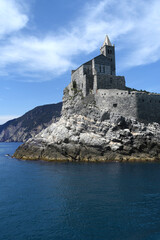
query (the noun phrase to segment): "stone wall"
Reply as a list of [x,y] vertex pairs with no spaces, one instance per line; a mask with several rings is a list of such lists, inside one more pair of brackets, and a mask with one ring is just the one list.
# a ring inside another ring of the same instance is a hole
[[84,73],[85,74],[93,75],[92,74],[92,61],[88,62],[88,63],[83,65]]
[[74,72],[71,76],[71,83],[73,83],[73,81],[76,81],[77,85],[78,88],[82,88],[83,81],[84,71],[84,66],[83,65],[80,67],[75,71]]
[[137,101],[137,115],[139,120],[143,121],[152,122],[156,122],[160,123],[160,94],[152,94],[140,93],[136,93]]
[[106,45],[101,48],[101,53],[105,56],[110,60],[111,72],[112,75],[116,75],[115,62],[115,50],[114,46],[110,46]]
[[107,75],[111,75],[111,67],[110,66],[106,66],[101,64],[95,64],[95,68],[96,72],[100,75],[105,75],[103,74]]
[[72,79],[70,84],[69,85],[70,94],[72,95],[73,91],[72,90],[73,86],[73,82],[76,81],[77,87],[77,91],[82,90],[83,95],[84,97],[90,93],[90,92],[93,88],[93,75],[91,74],[92,70],[90,65],[86,66],[83,65],[75,71],[72,75]]
[[[86,75],[86,96],[87,95],[91,93],[93,89],[93,75]],[[83,94],[85,97],[84,93],[85,91],[83,91]]]
[[111,52],[113,53],[108,55],[112,58],[107,57],[102,54],[89,61],[85,63],[77,69],[76,70],[72,70],[71,83],[69,86],[69,90],[71,95],[73,95],[73,83],[75,80],[77,88],[78,91],[82,91],[84,97],[91,93],[94,87],[94,91],[95,93],[97,89],[125,89],[125,81],[124,77],[115,76],[115,72],[113,72],[113,68],[115,67],[114,50],[114,46]]
[[128,116],[135,118],[137,117],[137,110],[136,106],[137,104],[136,95],[134,94],[128,94],[128,91],[126,91],[115,89],[105,90],[99,89],[95,95],[96,102],[97,106],[101,109],[102,115],[106,113],[106,112],[113,113],[116,115],[121,115],[125,117],[130,117]]
[[[77,89],[79,90],[81,89],[83,93],[84,97],[88,94],[93,90],[93,84],[94,86],[94,91],[95,93],[97,89],[125,89],[125,81],[124,77],[118,76],[108,75],[109,70],[109,66],[107,69],[107,66],[103,67],[102,65],[95,65],[95,75],[92,74],[93,68],[92,70],[91,65],[82,65],[82,66],[72,73],[71,84],[69,85],[70,87],[70,91],[73,87],[73,82],[76,81],[77,85]],[[97,73],[98,68],[101,68],[101,72],[99,72]],[[94,85],[93,83],[94,81]]]
[[109,75],[101,74],[102,75],[98,74],[97,75],[97,89],[120,89],[124,90],[125,88],[125,81],[124,77],[118,76]]
[[101,109],[102,115],[106,113],[106,112],[113,113],[117,115],[121,115],[125,117],[135,118],[136,119],[143,122],[156,122],[160,123],[160,95],[158,94],[150,94],[138,92],[134,91],[129,93],[128,91],[121,90],[115,89],[105,90],[99,89],[95,95],[96,102],[98,107]]

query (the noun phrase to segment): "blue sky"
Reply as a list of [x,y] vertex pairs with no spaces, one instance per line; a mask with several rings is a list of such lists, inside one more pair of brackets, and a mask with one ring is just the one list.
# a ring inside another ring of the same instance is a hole
[[145,89],[154,92],[160,92],[160,4],[160,0],[88,0],[84,1],[80,0],[61,0],[57,1],[51,0],[0,0],[0,87],[0,124],[8,120],[21,115],[39,105],[54,103],[61,101],[64,87],[70,82],[70,71],[78,66],[99,54],[99,50],[104,40],[106,34],[108,34],[112,43],[116,45],[116,53],[117,75],[125,75],[127,86],[133,87],[139,89]]

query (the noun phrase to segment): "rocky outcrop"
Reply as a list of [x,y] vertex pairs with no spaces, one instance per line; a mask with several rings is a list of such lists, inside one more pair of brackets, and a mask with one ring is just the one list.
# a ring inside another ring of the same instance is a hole
[[66,88],[64,92],[62,117],[60,119],[57,123],[53,123],[48,127],[33,138],[29,139],[26,143],[20,146],[15,152],[14,157],[21,159],[35,159],[65,161],[148,161],[146,160],[153,161],[160,160],[160,125],[157,123],[145,123],[139,122],[135,119],[128,118],[108,112],[102,112],[100,108],[99,108],[93,95],[91,94],[84,98],[80,92],[75,92],[71,97]]
[[[101,49],[100,55],[83,64],[75,70],[72,70],[71,81],[67,88],[64,91],[62,114],[60,119],[57,123],[53,123],[34,137],[30,139],[16,150],[14,157],[21,159],[35,159],[65,161],[144,161],[149,160],[151,161],[160,160],[160,94],[152,94],[145,91],[137,91],[126,87],[124,77],[115,75],[115,50],[107,37]],[[153,123],[154,120],[158,123]]]
[[40,106],[37,107],[23,115],[23,116],[13,120],[11,120],[4,124],[0,126],[0,142],[24,142],[30,138],[33,137],[41,131],[47,127],[53,122],[57,122],[60,118],[62,106],[62,103],[58,103],[56,104],[51,104]]

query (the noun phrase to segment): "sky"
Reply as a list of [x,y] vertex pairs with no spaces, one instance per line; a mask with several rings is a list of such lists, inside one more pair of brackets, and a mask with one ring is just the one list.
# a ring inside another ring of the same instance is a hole
[[55,103],[62,101],[63,93],[63,89],[69,84],[71,77],[71,70],[76,68],[85,62],[100,54],[100,49],[107,33],[113,45],[115,43],[116,57],[116,67],[117,75],[125,76],[127,86],[139,89],[147,90],[153,92],[160,93],[160,5],[160,0],[61,0],[57,1],[51,0],[0,0],[0,125],[8,120],[22,115],[37,106],[46,104]]

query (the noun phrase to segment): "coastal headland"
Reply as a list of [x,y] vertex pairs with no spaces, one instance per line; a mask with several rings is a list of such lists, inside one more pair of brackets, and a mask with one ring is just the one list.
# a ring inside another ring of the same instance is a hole
[[116,76],[115,59],[115,49],[107,36],[106,36],[100,55],[85,63],[77,69],[72,71],[71,82],[64,90],[62,113],[59,122],[53,123],[34,137],[30,139],[18,148],[13,156],[19,159],[57,161],[103,161],[160,161],[160,95],[151,93],[144,91],[140,91],[126,87],[124,76]]

